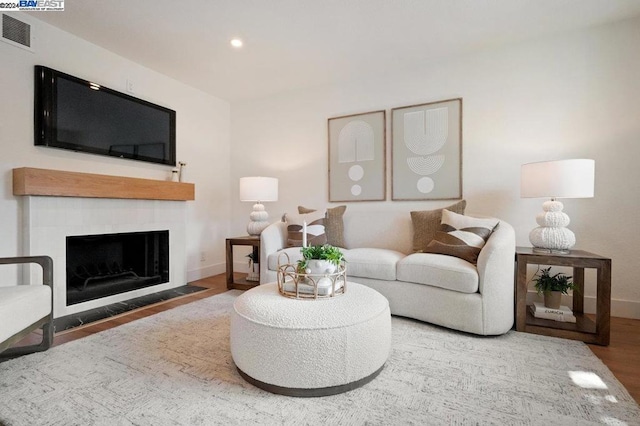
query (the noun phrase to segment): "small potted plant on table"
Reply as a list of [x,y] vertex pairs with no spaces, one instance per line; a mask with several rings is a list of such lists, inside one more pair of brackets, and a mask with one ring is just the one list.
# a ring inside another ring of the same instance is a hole
[[574,283],[570,281],[572,277],[561,273],[557,273],[554,275],[550,275],[551,266],[547,268],[542,268],[533,278],[537,292],[544,295],[544,303],[545,307],[553,309],[559,309],[560,307],[562,294],[568,294],[568,290],[574,290]]
[[[346,279],[345,260],[343,254],[339,248],[326,244],[324,245],[310,246],[301,248],[302,259],[295,264],[287,263],[278,266],[278,288],[280,293],[285,296],[300,299],[313,299],[334,297],[345,293],[347,285]],[[288,255],[284,253],[288,260]]]
[[323,245],[303,247],[301,251],[303,259],[298,262],[297,268],[299,273],[314,274],[331,274],[335,272],[340,264],[344,259],[343,254],[339,248],[327,244]]
[[247,281],[260,281],[259,274],[259,265],[256,261],[257,257],[255,252],[252,252],[245,256],[249,259],[249,270],[248,274],[246,278]]

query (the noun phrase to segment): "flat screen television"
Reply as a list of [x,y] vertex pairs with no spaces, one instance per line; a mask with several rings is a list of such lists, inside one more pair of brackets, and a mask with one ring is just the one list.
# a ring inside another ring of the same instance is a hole
[[35,145],[51,147],[176,166],[176,112],[172,110],[70,75],[42,66],[35,66],[35,98],[34,107],[35,135]]

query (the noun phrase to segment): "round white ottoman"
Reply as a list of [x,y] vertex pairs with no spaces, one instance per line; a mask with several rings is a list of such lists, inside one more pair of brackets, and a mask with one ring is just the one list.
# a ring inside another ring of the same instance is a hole
[[386,298],[374,290],[359,284],[348,282],[346,294],[332,298],[313,300],[300,300],[288,298],[279,294],[276,283],[261,285],[245,292],[236,299],[231,317],[230,342],[232,357],[242,377],[254,385],[270,392],[292,396],[322,396],[331,395],[354,389],[372,380],[382,369],[389,355],[391,340],[391,322],[389,306]]

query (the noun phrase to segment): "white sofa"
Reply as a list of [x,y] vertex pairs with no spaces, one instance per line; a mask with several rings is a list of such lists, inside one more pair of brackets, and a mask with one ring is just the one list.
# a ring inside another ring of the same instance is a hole
[[[411,318],[466,332],[482,335],[497,335],[506,333],[512,327],[514,320],[514,278],[515,234],[513,228],[507,223],[501,220],[479,254],[477,266],[456,257],[427,253],[412,253],[413,228],[409,212],[353,212],[347,211],[344,216],[344,255],[347,262],[347,280],[367,285],[388,298],[392,314]],[[276,282],[278,262],[287,262],[282,253],[287,253],[292,263],[301,258],[299,247],[287,248],[287,223],[278,222],[270,225],[261,233],[260,273],[261,283]]]

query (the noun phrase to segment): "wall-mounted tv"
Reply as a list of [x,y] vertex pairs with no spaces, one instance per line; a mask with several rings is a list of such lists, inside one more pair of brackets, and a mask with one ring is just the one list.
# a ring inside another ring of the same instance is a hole
[[70,75],[42,66],[35,66],[35,101],[34,105],[35,133],[35,145],[45,146],[176,166],[176,112],[172,110]]

